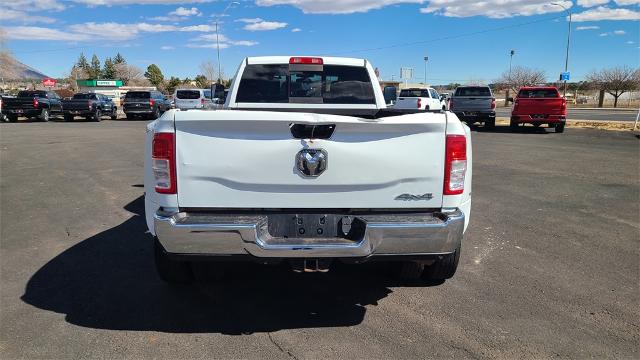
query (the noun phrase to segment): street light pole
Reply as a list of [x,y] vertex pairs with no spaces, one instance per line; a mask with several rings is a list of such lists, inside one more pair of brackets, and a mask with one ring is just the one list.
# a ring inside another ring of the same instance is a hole
[[222,79],[221,78],[221,66],[220,57],[219,36],[219,18],[223,16],[229,8],[233,5],[240,5],[239,2],[234,1],[230,3],[229,3],[222,13],[217,16],[216,17],[215,21],[216,41],[217,57],[218,67],[218,83],[221,83]]
[[424,85],[427,86],[427,65],[429,57],[427,56],[425,56],[424,59],[425,63],[424,78]]
[[[566,54],[565,61],[565,73],[568,72],[568,63],[569,59],[570,43],[571,33],[572,17],[572,13],[569,8],[566,7],[560,3],[551,3],[551,5],[559,6],[563,8],[569,15],[568,35],[567,38]],[[565,78],[564,83],[563,95],[566,100],[567,81]]]
[[512,63],[513,57],[515,53],[515,49],[511,49],[510,52],[510,63],[509,67],[508,84],[506,91],[504,106],[507,107],[509,103],[509,100],[510,90],[512,86],[511,76],[512,68]]

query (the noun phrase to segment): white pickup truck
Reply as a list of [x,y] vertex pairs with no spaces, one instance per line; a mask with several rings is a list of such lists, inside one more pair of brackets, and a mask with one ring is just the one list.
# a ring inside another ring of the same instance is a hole
[[168,282],[189,282],[192,278],[190,263],[195,260],[225,260],[276,263],[287,261],[296,272],[328,272],[332,263],[338,261],[356,263],[373,260],[394,261],[402,278],[440,280],[452,277],[458,265],[463,235],[469,222],[471,198],[471,141],[469,128],[461,123],[453,113],[387,109],[385,98],[370,63],[362,59],[323,57],[251,57],[241,61],[223,110],[170,110],[147,126],[145,149],[145,204],[147,225],[154,238],[156,268],[160,276]]
[[444,111],[448,109],[444,98],[440,96],[436,90],[432,88],[409,88],[407,89],[402,89],[397,100],[394,105],[394,108],[399,109],[410,109],[433,110],[437,110],[441,109]]

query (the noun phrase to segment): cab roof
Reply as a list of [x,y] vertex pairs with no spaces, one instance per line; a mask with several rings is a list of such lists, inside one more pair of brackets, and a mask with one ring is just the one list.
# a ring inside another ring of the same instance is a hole
[[292,57],[293,58],[318,58],[322,59],[324,65],[334,65],[357,66],[366,66],[366,60],[359,58],[334,57],[312,56],[304,56],[292,55],[290,56],[271,56],[249,57],[245,59],[247,65],[258,64],[289,64]]

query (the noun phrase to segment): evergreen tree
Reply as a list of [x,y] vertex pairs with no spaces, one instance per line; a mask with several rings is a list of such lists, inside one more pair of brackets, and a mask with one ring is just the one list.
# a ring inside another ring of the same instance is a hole
[[90,67],[88,71],[90,79],[98,79],[100,76],[102,72],[100,61],[97,56],[93,54]]
[[114,59],[113,58],[113,63],[116,64],[122,64],[126,63],[126,61],[122,55],[118,52]]
[[102,77],[108,79],[114,79],[116,76],[116,70],[115,65],[112,60],[112,59],[108,57],[108,58],[105,59],[103,68],[102,73]]
[[209,82],[206,76],[204,75],[199,75],[195,77],[196,86],[200,88],[206,88],[209,86]]
[[89,64],[86,58],[83,53],[81,53],[76,64],[76,67],[81,69],[85,71],[88,71],[89,69]]
[[152,64],[148,66],[147,70],[144,75],[149,81],[152,84],[157,87],[161,87],[162,84],[163,86],[164,81],[164,77],[160,69],[157,65],[153,64]]
[[174,92],[177,87],[181,84],[181,80],[178,78],[172,76],[169,80],[166,86],[166,91],[171,94]]

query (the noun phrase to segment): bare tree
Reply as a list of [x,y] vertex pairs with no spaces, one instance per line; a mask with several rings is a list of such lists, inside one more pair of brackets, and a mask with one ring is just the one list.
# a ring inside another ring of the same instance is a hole
[[144,74],[143,70],[135,66],[124,63],[114,64],[115,74],[118,79],[122,80],[125,85],[131,85],[140,83],[145,81],[143,74]]
[[640,69],[634,69],[625,65],[597,71],[593,71],[586,77],[588,81],[594,83],[596,87],[603,91],[605,91],[614,97],[614,108],[617,107],[619,97],[626,92],[640,88]]
[[502,85],[502,87],[510,89],[516,92],[523,86],[530,86],[542,84],[546,83],[546,75],[543,70],[535,69],[519,66],[512,67],[511,75],[507,69],[496,82]]
[[216,81],[217,80],[217,76],[216,65],[211,61],[205,61],[200,64],[200,70],[201,74],[205,76],[209,83],[210,84]]

